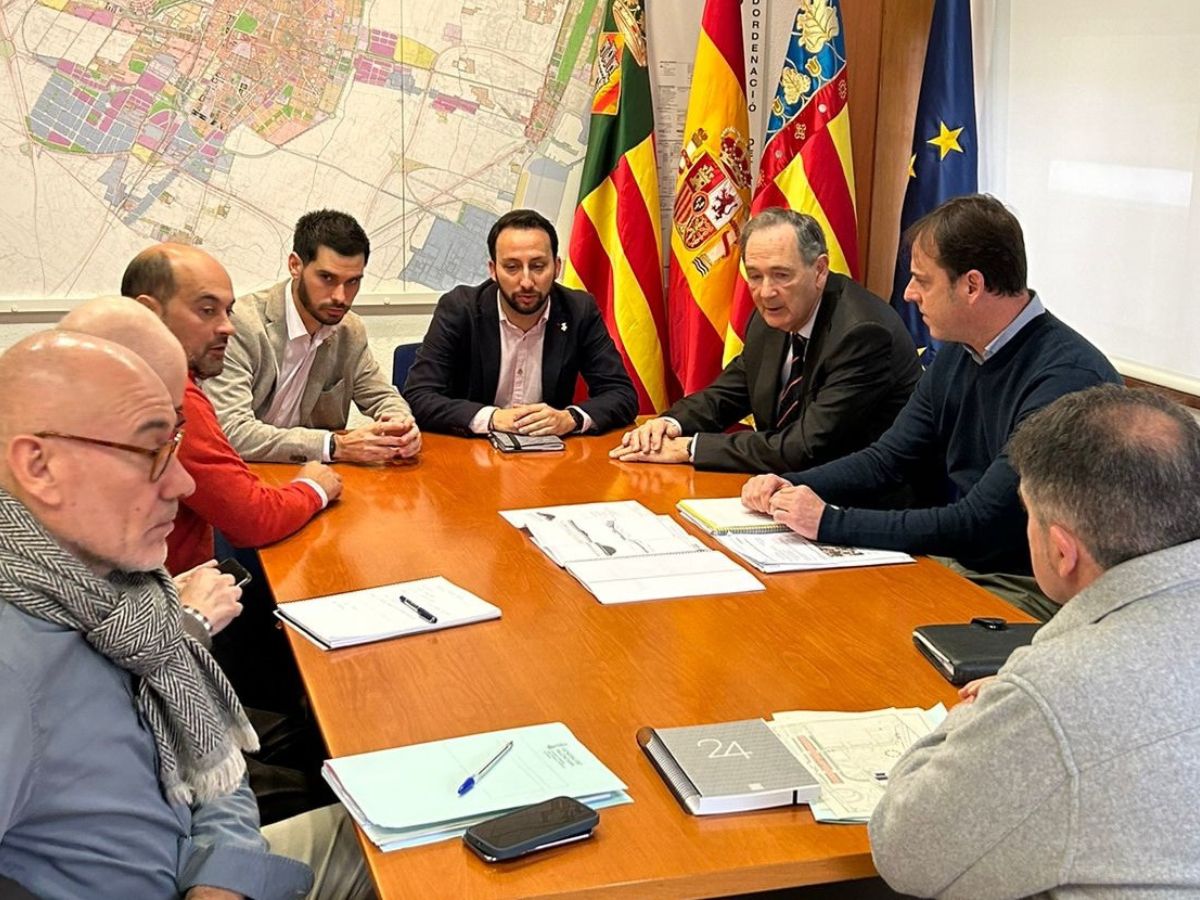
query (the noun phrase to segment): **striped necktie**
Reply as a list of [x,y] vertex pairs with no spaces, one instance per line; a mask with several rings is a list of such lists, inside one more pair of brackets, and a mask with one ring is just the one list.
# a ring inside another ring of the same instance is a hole
[[803,367],[808,340],[799,334],[792,334],[792,361],[787,383],[781,392],[775,428],[784,428],[798,417],[802,398]]

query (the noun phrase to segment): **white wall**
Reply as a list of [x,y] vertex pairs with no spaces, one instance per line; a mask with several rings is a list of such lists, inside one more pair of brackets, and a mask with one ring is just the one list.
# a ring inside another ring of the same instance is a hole
[[1093,340],[1126,374],[1200,394],[1200,162],[1200,5],[1191,0],[1163,0],[1131,6],[1123,0],[984,0],[991,27],[980,50],[989,63],[986,83],[978,85],[982,151],[981,188],[995,193],[1015,210],[1025,228],[1031,282],[1054,312]]

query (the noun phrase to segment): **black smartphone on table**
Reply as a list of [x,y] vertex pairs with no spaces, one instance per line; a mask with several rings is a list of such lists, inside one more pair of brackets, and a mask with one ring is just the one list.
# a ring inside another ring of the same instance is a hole
[[521,808],[470,827],[464,834],[464,843],[488,863],[514,859],[536,851],[585,839],[591,836],[598,823],[598,812],[570,797],[562,796]]

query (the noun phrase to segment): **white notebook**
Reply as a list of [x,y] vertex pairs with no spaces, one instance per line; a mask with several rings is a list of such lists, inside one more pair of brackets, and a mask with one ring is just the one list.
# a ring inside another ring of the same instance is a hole
[[448,628],[501,617],[501,609],[438,576],[282,604],[275,612],[280,619],[324,649],[334,649],[411,634]]

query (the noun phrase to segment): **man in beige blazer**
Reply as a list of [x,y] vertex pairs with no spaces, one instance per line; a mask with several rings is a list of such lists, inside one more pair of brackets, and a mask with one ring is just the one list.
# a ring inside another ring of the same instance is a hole
[[[246,460],[281,462],[380,462],[413,456],[420,451],[421,437],[407,404],[380,369],[369,349],[363,321],[349,309],[361,284],[370,249],[369,239],[356,221],[346,213],[322,210],[305,214],[297,223],[288,263],[290,279],[240,299],[230,316],[237,330],[228,344],[223,372],[203,382],[230,443]],[[374,422],[345,432],[351,401]]]

